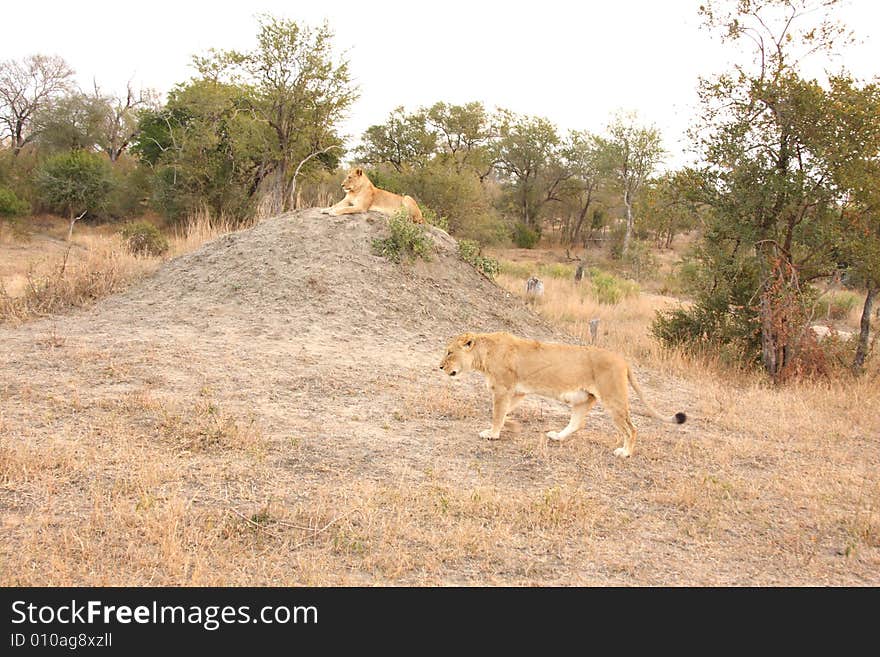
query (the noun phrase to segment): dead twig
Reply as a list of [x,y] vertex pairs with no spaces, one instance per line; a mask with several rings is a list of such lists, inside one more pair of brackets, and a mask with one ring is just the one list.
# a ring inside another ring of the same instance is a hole
[[259,523],[256,522],[246,516],[233,507],[228,507],[228,510],[243,520],[255,529],[259,530],[276,539],[283,540],[283,537],[275,533],[268,530]]

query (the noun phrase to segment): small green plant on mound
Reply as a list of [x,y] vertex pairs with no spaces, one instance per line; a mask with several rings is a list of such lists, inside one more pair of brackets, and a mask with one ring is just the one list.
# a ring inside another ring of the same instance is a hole
[[480,246],[477,242],[472,240],[463,239],[458,242],[458,249],[460,258],[471,265],[490,280],[495,278],[501,270],[501,266],[496,259],[482,255]]
[[419,208],[425,221],[430,224],[448,233],[449,231],[449,224],[448,217],[439,214],[429,207],[419,204]]
[[156,226],[145,221],[139,221],[127,224],[122,228],[121,233],[122,238],[130,252],[136,255],[157,257],[166,253],[169,248],[168,240],[159,230]]
[[388,225],[390,234],[388,238],[372,240],[372,250],[375,255],[382,256],[395,263],[400,263],[404,257],[411,260],[421,258],[427,261],[431,260],[432,242],[422,225],[414,223],[404,211],[400,211],[390,218]]

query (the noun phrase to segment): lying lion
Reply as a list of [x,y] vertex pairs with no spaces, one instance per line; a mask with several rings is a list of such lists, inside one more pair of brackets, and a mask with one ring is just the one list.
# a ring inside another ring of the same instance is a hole
[[346,214],[361,213],[373,210],[394,216],[402,207],[415,223],[423,223],[424,219],[418,206],[414,199],[408,195],[402,196],[375,187],[365,174],[362,168],[358,167],[350,171],[343,182],[342,187],[346,193],[345,197],[338,203],[328,208],[322,209],[320,212],[334,216]]
[[522,339],[507,333],[465,333],[450,341],[440,367],[451,376],[472,370],[482,373],[493,396],[493,417],[492,428],[480,432],[480,436],[491,440],[498,439],[507,414],[520,403],[528,393],[560,400],[573,408],[570,420],[564,430],[547,432],[548,438],[561,441],[580,429],[587,413],[596,401],[600,400],[624,438],[624,445],[614,450],[615,456],[628,457],[633,453],[637,433],[630,419],[627,382],[633,387],[653,417],[669,423],[684,423],[687,417],[681,411],[670,417],[663,416],[648,403],[631,369],[619,354],[593,347],[548,343]]

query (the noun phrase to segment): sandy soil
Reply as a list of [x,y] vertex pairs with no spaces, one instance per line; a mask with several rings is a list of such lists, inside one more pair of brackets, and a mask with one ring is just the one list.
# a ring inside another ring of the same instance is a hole
[[[476,435],[488,425],[490,401],[478,374],[451,381],[437,369],[447,338],[464,330],[504,330],[541,339],[570,340],[458,258],[453,240],[436,230],[437,253],[431,261],[394,265],[370,253],[370,241],[387,230],[380,214],[333,218],[306,210],[265,221],[252,229],[227,235],[167,264],[153,277],[86,310],[16,327],[0,327],[0,509],[3,519],[1,582],[43,584],[825,584],[880,584],[880,548],[868,544],[849,551],[848,506],[820,513],[811,494],[781,498],[775,483],[785,452],[712,429],[718,402],[687,381],[639,368],[642,384],[656,408],[687,411],[693,420],[679,428],[660,424],[633,410],[641,437],[636,457],[622,461],[611,455],[619,440],[600,406],[590,413],[586,428],[561,445],[547,445],[543,433],[566,425],[566,407],[539,398],[527,401],[501,442],[486,442]],[[866,438],[854,447],[847,474],[877,461],[877,446]]]

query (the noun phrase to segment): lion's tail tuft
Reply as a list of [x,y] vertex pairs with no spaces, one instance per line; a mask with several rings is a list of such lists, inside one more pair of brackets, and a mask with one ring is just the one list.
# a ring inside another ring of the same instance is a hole
[[682,424],[687,420],[686,415],[682,412],[678,412],[673,416],[665,416],[659,413],[647,400],[631,368],[627,368],[627,375],[629,382],[640,398],[651,415],[657,419],[667,423],[678,424]]

